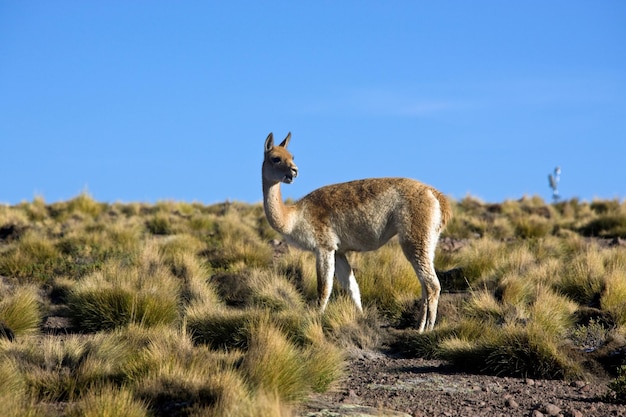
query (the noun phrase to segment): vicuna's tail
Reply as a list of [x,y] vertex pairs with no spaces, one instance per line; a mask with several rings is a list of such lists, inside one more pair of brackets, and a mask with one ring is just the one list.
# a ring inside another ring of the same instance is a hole
[[440,231],[442,231],[451,218],[452,216],[452,208],[446,196],[437,190],[433,188],[433,193],[439,202],[441,213]]

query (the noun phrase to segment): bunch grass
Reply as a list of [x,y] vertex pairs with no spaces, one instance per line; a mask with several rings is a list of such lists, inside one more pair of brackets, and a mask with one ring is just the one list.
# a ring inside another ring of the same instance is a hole
[[[169,201],[147,204],[98,203],[86,192],[66,202],[48,204],[41,198],[14,206],[0,206],[0,322],[16,337],[12,341],[0,334],[0,399],[5,415],[80,415],[98,414],[220,416],[292,416],[309,393],[331,391],[345,374],[345,359],[351,352],[377,348],[395,337],[395,347],[406,354],[443,359],[473,372],[545,378],[585,378],[578,359],[592,339],[594,348],[620,340],[626,326],[624,275],[626,260],[621,229],[626,205],[618,200],[587,203],[575,199],[548,205],[536,196],[490,204],[469,196],[453,204],[454,216],[437,251],[437,270],[455,270],[457,295],[444,294],[435,331],[419,334],[413,329],[381,331],[402,322],[421,293],[419,282],[395,240],[375,253],[350,255],[366,310],[361,315],[347,295],[337,286],[324,315],[314,309],[317,296],[314,255],[288,247],[266,223],[262,206],[228,202],[209,206]],[[42,334],[43,317],[72,319],[70,334]],[[614,381],[612,399],[622,392],[622,376]]]
[[146,326],[155,326],[163,324],[174,323],[179,317],[179,303],[180,285],[167,268],[157,259],[150,259],[149,247],[142,255],[143,257],[137,265],[127,265],[117,260],[107,263],[103,268],[78,282],[70,291],[68,303],[71,317],[76,327],[89,332],[112,329],[132,323],[139,323]]
[[40,325],[43,319],[41,301],[38,290],[35,286],[21,286],[12,291],[0,291],[0,321],[13,332],[14,336],[20,336],[38,333]]

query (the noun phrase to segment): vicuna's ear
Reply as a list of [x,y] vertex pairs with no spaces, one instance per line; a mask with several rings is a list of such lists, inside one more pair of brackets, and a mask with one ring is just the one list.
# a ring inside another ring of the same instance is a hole
[[284,140],[283,140],[279,146],[284,147],[286,148],[290,140],[291,136],[291,132],[289,132]]
[[269,151],[273,148],[274,144],[273,137],[273,133],[269,133],[269,134],[266,139],[265,144],[265,151],[267,152]]

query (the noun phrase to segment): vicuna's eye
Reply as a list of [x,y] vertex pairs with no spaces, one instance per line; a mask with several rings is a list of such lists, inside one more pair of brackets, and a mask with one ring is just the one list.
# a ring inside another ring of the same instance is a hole
[[271,162],[275,164],[277,164],[281,162],[281,158],[277,157],[273,157],[272,159],[271,157]]

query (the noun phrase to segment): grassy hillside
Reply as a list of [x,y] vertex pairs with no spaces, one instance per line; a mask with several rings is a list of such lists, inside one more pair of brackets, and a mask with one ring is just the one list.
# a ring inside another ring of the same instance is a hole
[[[163,416],[290,416],[298,403],[313,392],[324,392],[342,380],[346,355],[355,348],[395,348],[405,354],[442,358],[473,372],[544,378],[588,378],[594,372],[618,372],[626,349],[626,204],[618,201],[581,202],[574,200],[548,205],[537,197],[488,205],[469,197],[454,203],[454,218],[440,241],[436,261],[444,289],[436,331],[420,335],[411,329],[420,285],[395,241],[373,253],[350,255],[362,292],[365,313],[360,315],[337,287],[325,315],[315,313],[316,281],[313,255],[288,247],[268,225],[261,206],[232,203],[211,205],[165,202],[154,204],[104,204],[84,194],[66,202],[47,204],[40,199],[14,206],[0,206],[0,397],[5,415],[62,416],[94,415]],[[626,375],[615,378],[607,392],[617,400],[625,400]]]

